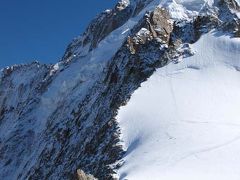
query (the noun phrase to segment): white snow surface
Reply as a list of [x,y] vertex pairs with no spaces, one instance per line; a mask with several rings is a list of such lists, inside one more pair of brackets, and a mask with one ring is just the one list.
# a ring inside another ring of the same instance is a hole
[[137,180],[147,179],[156,180],[174,180],[178,179],[189,180],[240,180],[240,113],[239,109],[240,105],[240,40],[213,32],[211,32],[201,37],[202,38],[191,47],[197,52],[194,56],[184,59],[181,63],[175,64],[171,63],[164,67],[157,70],[133,95],[128,104],[120,109],[117,119],[121,128],[123,144],[127,152],[123,160],[123,165],[118,171],[120,179]]
[[160,0],[159,5],[161,7],[165,7],[169,12],[172,19],[190,19],[195,16],[198,15],[205,6],[212,7],[214,0]]

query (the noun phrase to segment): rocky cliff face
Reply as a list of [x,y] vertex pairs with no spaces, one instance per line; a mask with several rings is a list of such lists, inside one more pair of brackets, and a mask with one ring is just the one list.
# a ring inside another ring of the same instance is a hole
[[110,34],[110,33],[124,24],[132,17],[134,17],[153,0],[144,0],[146,1],[138,0],[122,0],[117,3],[117,4],[113,9],[109,10],[107,10],[99,15],[91,22],[86,31],[83,35],[78,38],[75,39],[68,47],[63,58],[63,60],[65,60],[72,57],[77,55],[80,56],[84,56],[90,51],[97,47],[100,41]]
[[[214,29],[234,36],[239,37],[239,4],[233,0],[221,0],[211,3],[207,1],[201,4],[201,10],[191,9],[187,5],[171,1],[143,0],[122,0],[111,10],[107,10],[94,19],[83,35],[73,41],[68,47],[62,60],[53,66],[49,65],[42,65],[36,62],[31,64],[9,67],[2,70],[0,78],[0,176],[9,179],[77,179],[77,169],[81,169],[99,179],[113,179],[114,170],[120,166],[118,162],[124,154],[119,138],[120,132],[115,119],[118,109],[128,101],[132,94],[155,70],[173,61],[177,64],[182,58],[194,55],[189,45],[197,41],[201,35]],[[181,16],[174,15],[181,10]]]

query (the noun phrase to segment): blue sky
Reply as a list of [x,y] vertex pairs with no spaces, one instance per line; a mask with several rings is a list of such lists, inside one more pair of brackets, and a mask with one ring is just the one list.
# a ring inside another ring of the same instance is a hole
[[0,68],[8,65],[24,63],[30,62],[34,60],[37,60],[44,63],[53,63],[59,60],[62,56],[68,43],[75,37],[81,34],[89,23],[97,14],[106,9],[114,6],[117,0],[0,0]]

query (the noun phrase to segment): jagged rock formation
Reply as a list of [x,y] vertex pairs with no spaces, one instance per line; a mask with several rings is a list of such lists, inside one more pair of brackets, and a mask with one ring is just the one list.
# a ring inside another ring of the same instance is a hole
[[53,66],[36,63],[11,67],[3,69],[0,79],[0,176],[8,179],[77,179],[76,172],[79,168],[99,179],[111,179],[115,169],[120,165],[115,163],[123,156],[124,152],[119,142],[119,129],[115,118],[119,107],[127,102],[133,93],[156,69],[166,65],[171,61],[177,62],[184,58],[194,54],[189,45],[197,41],[201,35],[214,29],[226,32],[239,37],[239,18],[235,12],[239,10],[239,5],[233,0],[224,0],[218,1],[212,6],[205,4],[200,13],[183,19],[173,17],[169,4],[162,4],[162,7],[157,7],[160,1],[148,0],[121,0],[113,10],[105,11],[92,21],[84,34],[69,45],[62,60]]
[[98,180],[95,178],[91,175],[85,174],[82,170],[78,169],[77,172],[78,180]]
[[72,56],[74,55],[83,56],[87,54],[87,53],[97,47],[98,43],[113,31],[123,25],[128,20],[132,17],[134,17],[148,4],[153,0],[146,0],[144,1],[140,0],[136,1],[132,0],[123,0],[118,2],[114,9],[110,10],[107,10],[95,18],[90,24],[86,31],[81,37],[76,39],[69,45],[63,58],[63,60],[67,59]]

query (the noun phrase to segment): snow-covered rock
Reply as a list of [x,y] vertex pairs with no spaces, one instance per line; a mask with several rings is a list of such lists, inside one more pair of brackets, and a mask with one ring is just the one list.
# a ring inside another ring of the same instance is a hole
[[[54,65],[42,65],[37,62],[25,65],[17,65],[1,70],[0,79],[0,176],[7,180],[18,179],[76,179],[78,175],[77,170],[81,169],[87,174],[91,174],[100,180],[113,179],[113,174],[118,170],[121,179],[136,179],[149,177],[149,173],[158,179],[165,176],[169,178],[182,174],[194,161],[193,171],[201,175],[200,165],[206,165],[200,160],[191,159],[193,154],[208,148],[223,150],[217,146],[236,143],[238,121],[235,115],[238,104],[238,96],[232,97],[239,92],[238,82],[239,78],[239,29],[238,6],[234,0],[128,0],[121,0],[112,10],[108,10],[99,15],[92,21],[84,34],[74,40],[68,47],[62,60]],[[218,166],[214,169],[210,168],[212,164],[225,161],[229,167],[221,172],[225,175],[232,173],[228,162],[238,156],[223,156],[220,152],[213,156],[206,154],[210,175],[218,177],[216,171],[226,166]],[[189,161],[181,161],[184,165],[169,169],[168,165],[190,154]],[[208,129],[217,134],[221,129],[225,137],[219,140],[217,135],[207,139],[211,134]],[[139,99],[139,106],[131,106]],[[222,159],[214,161],[216,157],[221,155]],[[119,108],[124,105],[128,105],[122,108],[117,116]],[[136,112],[138,107],[144,112]],[[203,132],[202,139],[197,137]],[[147,149],[152,154],[146,155]],[[147,107],[142,102],[148,102]],[[220,104],[223,100],[227,104]],[[230,122],[226,122],[227,115]],[[231,150],[234,155],[236,149]],[[146,121],[145,117],[151,116]],[[145,99],[145,95],[151,96]]]

